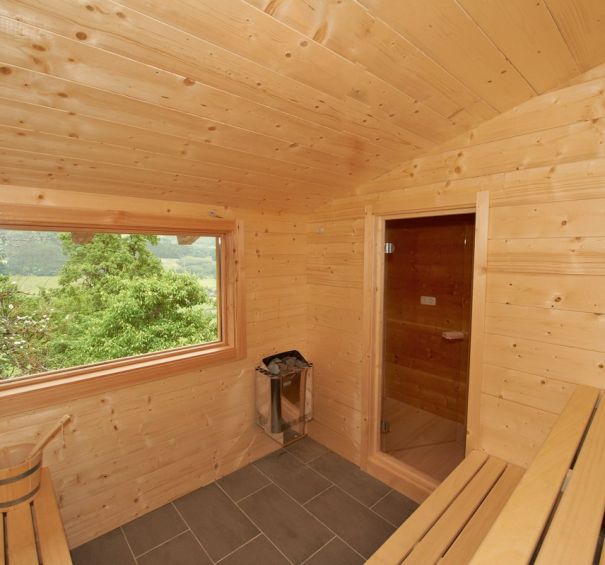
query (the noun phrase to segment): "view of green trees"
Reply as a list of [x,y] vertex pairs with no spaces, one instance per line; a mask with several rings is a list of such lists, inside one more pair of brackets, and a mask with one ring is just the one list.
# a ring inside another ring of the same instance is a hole
[[216,238],[200,238],[192,245],[178,246],[174,237],[165,236],[96,234],[90,243],[79,245],[73,242],[70,233],[0,231],[0,375],[3,379],[216,340],[218,336],[216,309]]

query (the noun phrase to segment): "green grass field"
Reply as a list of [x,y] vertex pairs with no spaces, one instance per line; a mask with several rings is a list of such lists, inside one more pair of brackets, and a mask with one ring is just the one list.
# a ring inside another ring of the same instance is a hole
[[57,288],[59,276],[46,276],[24,275],[12,275],[11,278],[16,281],[18,286],[21,291],[30,294],[37,294],[40,288]]
[[[57,288],[59,276],[46,276],[24,275],[12,275],[11,278],[16,281],[18,286],[21,291],[30,294],[37,294],[40,288]],[[203,286],[210,291],[213,296],[216,291],[216,279],[212,278],[201,278],[200,281]]]

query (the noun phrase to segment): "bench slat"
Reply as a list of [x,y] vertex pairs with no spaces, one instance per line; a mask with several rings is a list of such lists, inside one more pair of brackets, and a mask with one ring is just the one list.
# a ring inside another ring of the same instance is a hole
[[524,473],[524,469],[515,465],[509,464],[506,469],[494,487],[443,557],[439,562],[439,565],[456,565],[469,562],[499,514]]
[[26,503],[16,507],[7,513],[6,519],[7,523],[7,538],[8,560],[11,565],[39,565],[32,521],[30,505]]
[[533,554],[579,444],[598,398],[598,391],[592,387],[578,386],[531,465],[528,469],[471,561],[473,565],[492,565],[496,563],[505,563],[509,565],[524,564],[528,563]]
[[407,565],[425,565],[429,563],[435,563],[446,551],[449,546],[464,527],[498,480],[506,468],[505,462],[496,458],[489,458],[483,466],[425,536],[414,548],[410,554],[403,562]]
[[391,536],[366,563],[373,565],[391,565],[401,562],[439,518],[452,502],[483,466],[488,457],[485,453],[474,451],[469,454],[441,484],[401,526]]
[[41,475],[41,488],[34,501],[34,509],[36,517],[36,525],[39,539],[42,562],[46,565],[64,565],[71,564],[71,559],[64,532],[63,525],[58,508],[51,478],[48,469],[44,468]]
[[605,400],[602,399],[588,432],[572,473],[571,478],[557,508],[535,563],[540,565],[573,563],[579,565],[593,563],[597,542],[605,508]]

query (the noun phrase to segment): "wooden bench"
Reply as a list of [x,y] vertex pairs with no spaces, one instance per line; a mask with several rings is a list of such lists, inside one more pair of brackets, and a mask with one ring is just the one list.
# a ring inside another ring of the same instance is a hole
[[[475,565],[490,563],[525,564],[533,560],[540,565],[562,564],[591,565],[595,560],[599,535],[605,512],[605,401],[596,389],[579,385],[552,430],[471,562]],[[605,564],[605,555],[601,554],[600,563]]]
[[[561,564],[588,565],[593,564],[605,510],[605,400],[599,402],[599,390],[579,385],[527,471],[481,452],[472,452],[465,459],[368,561],[374,565],[413,564],[439,564],[510,565],[534,563],[541,565]],[[604,553],[599,564],[605,565]]]
[[72,563],[49,471],[44,467],[41,474],[41,484],[40,489],[32,501],[0,514],[0,565],[71,565]]
[[367,562],[376,565],[391,565],[400,563],[425,565],[437,562],[450,564],[467,563],[476,550],[523,474],[521,468],[481,452],[472,451],[412,515],[377,551]]

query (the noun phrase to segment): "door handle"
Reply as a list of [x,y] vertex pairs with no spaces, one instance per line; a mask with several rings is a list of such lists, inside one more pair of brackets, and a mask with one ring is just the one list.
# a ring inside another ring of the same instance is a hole
[[454,341],[463,340],[466,336],[465,332],[461,331],[451,330],[447,330],[449,331],[443,331],[441,335],[443,339],[450,341]]

